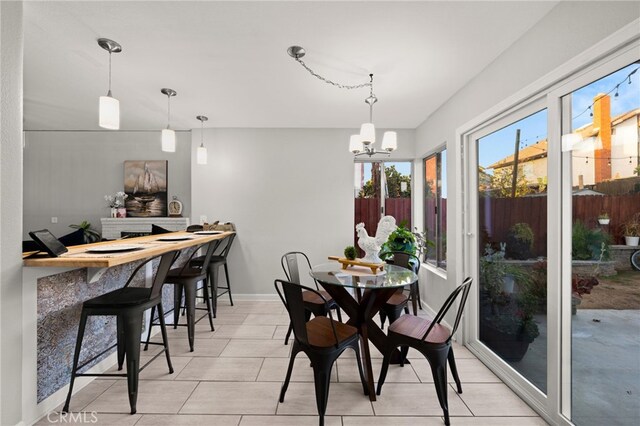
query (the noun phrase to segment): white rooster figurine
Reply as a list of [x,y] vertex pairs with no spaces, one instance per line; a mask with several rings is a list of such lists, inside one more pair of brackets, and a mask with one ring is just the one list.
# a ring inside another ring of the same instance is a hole
[[356,225],[356,230],[358,238],[358,245],[365,253],[365,257],[361,259],[363,262],[376,263],[380,263],[384,262],[378,257],[381,247],[387,240],[390,234],[397,228],[395,218],[392,216],[383,216],[379,221],[375,237],[369,237],[363,222]]

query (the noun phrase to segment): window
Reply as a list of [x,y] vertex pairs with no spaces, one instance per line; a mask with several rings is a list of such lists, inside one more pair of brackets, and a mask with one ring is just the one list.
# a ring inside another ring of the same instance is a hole
[[423,260],[439,268],[446,269],[446,216],[447,194],[446,179],[442,178],[446,176],[446,149],[445,149],[424,159],[425,178],[424,187],[425,192],[424,201],[424,228],[427,238],[434,244],[429,246],[424,254]]

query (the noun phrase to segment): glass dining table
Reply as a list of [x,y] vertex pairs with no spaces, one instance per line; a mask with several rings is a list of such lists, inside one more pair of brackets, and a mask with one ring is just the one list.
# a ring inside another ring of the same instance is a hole
[[[374,317],[388,300],[399,288],[407,286],[417,281],[418,277],[413,271],[395,265],[385,264],[383,271],[373,274],[369,268],[354,266],[341,270],[341,263],[331,262],[314,266],[309,273],[332,297],[340,307],[349,317],[348,324],[357,328],[361,336],[362,353],[369,397],[371,401],[376,401],[369,341],[383,353],[386,343],[386,335],[374,321]],[[395,363],[400,363],[400,351],[396,350],[390,362]]]

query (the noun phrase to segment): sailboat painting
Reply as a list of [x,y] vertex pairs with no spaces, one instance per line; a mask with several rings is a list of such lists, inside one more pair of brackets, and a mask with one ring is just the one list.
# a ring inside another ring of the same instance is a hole
[[125,200],[125,205],[127,213],[127,217],[167,217],[167,160],[149,160],[147,161],[124,161],[124,191],[128,196]]

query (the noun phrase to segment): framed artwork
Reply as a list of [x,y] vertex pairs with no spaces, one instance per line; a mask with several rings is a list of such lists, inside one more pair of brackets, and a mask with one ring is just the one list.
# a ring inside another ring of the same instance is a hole
[[165,160],[141,160],[139,161],[124,161],[124,192],[129,196],[125,199],[126,217],[167,217],[167,172],[168,162]]

